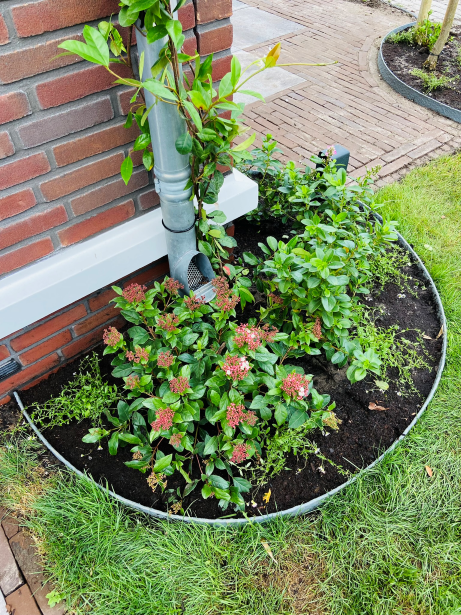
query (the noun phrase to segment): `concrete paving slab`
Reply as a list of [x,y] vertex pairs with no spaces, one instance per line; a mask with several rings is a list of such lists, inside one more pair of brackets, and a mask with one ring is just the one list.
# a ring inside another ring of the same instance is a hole
[[[267,70],[256,76],[246,84],[245,89],[252,90],[258,92],[265,98],[283,90],[290,88],[306,80],[282,68],[275,67]],[[238,58],[241,63],[243,68],[245,68],[259,57],[255,54],[243,51],[238,51],[233,54]],[[238,103],[242,102],[249,103],[259,100],[249,95],[243,94],[235,94],[233,100]],[[258,70],[258,66],[256,65],[247,71],[250,73]]]
[[303,26],[295,22],[253,7],[244,8],[240,7],[231,18],[234,30],[234,39],[232,47],[233,52],[297,31],[303,29]]
[[232,3],[232,7],[234,12],[241,9],[245,8],[249,8],[249,6],[243,2],[242,2],[239,0],[233,0]]
[[6,602],[2,592],[0,590],[0,615],[8,615],[6,608]]

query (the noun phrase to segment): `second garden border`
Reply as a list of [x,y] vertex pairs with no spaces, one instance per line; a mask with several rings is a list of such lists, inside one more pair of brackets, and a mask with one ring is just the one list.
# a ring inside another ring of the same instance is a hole
[[392,72],[386,63],[383,54],[383,45],[391,35],[397,33],[414,26],[418,22],[413,22],[396,28],[383,37],[378,54],[378,68],[383,80],[399,94],[421,106],[428,108],[458,123],[461,123],[461,110],[456,109],[433,99],[405,83]]

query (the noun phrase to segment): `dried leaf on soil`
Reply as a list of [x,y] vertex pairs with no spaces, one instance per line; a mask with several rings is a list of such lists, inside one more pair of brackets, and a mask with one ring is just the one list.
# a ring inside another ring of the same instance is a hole
[[368,407],[371,411],[372,410],[384,411],[390,409],[379,405],[373,402],[370,402]]
[[439,339],[442,335],[444,331],[444,329],[443,324],[437,336],[436,335],[436,339]]

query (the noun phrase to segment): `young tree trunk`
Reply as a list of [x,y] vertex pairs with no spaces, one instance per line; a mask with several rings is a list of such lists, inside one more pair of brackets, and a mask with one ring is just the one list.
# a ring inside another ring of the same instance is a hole
[[437,64],[440,54],[444,48],[449,36],[454,21],[455,15],[459,0],[449,0],[442,27],[439,37],[431,51],[429,56],[424,63],[424,67],[432,71],[436,69]]
[[426,19],[427,21],[429,14],[430,9],[431,11],[432,0],[421,0],[421,4],[419,13],[417,21],[417,25],[418,25],[422,24]]

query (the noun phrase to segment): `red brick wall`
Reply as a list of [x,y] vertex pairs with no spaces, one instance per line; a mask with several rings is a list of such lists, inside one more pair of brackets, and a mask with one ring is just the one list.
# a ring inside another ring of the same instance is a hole
[[[130,150],[136,135],[136,129],[124,130],[123,125],[133,90],[122,86],[113,86],[111,77],[103,68],[70,56],[56,58],[59,43],[70,38],[80,39],[84,23],[96,25],[97,21],[118,11],[118,0],[3,0],[0,5],[0,280],[11,272],[132,218],[140,216],[160,202],[154,190],[152,174],[145,171],[138,156],[138,165],[128,186],[124,185],[119,174],[120,163]],[[75,318],[78,325],[70,322],[32,342],[20,349],[13,336],[0,341],[0,362],[9,355],[18,357],[24,369],[9,380],[0,382],[0,403],[6,393],[48,372],[70,357],[69,348],[78,348],[79,353],[100,339],[101,330],[114,314],[101,308],[95,321],[89,298],[61,311]],[[213,77],[217,81],[230,69],[232,30],[229,18],[232,12],[232,0],[189,0],[179,13],[186,36],[185,50],[192,53],[197,48],[203,57],[214,52]],[[29,330],[43,330],[35,323]]]

